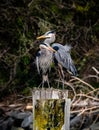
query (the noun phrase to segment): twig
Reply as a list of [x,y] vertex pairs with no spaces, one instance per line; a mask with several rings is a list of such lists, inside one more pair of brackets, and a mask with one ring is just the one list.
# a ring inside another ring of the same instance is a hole
[[89,114],[95,113],[99,113],[99,109],[89,112]]
[[73,104],[71,104],[75,107],[84,107],[89,105],[87,100],[89,99],[85,99],[85,100],[77,102],[76,102]]
[[77,77],[73,76],[72,77],[77,80],[86,85],[92,89],[94,90],[94,89],[91,85]]
[[91,96],[89,96],[85,94],[78,94],[75,96],[81,96],[89,98],[94,100],[99,101],[99,99],[97,98],[95,98]]
[[79,100],[76,100],[72,105],[72,106],[76,106],[74,105],[76,104],[80,101],[81,97],[81,96],[77,99]]
[[73,99],[71,103],[73,103],[75,101],[76,97],[76,92],[72,84],[69,83],[65,81],[64,84],[65,84],[72,88],[74,95]]
[[[65,84],[71,88],[72,88],[74,95],[73,99],[71,103],[73,103],[76,98],[76,92],[73,86],[73,85],[68,82],[65,81],[64,84]],[[62,82],[64,81],[57,80],[55,81]]]
[[97,75],[89,75],[85,77],[82,79],[93,78],[99,79],[99,76]]
[[94,109],[98,109],[99,107],[99,106],[95,106],[93,107],[84,109],[82,112],[77,115],[78,116],[79,116],[85,112],[86,111],[93,110]]
[[99,71],[94,67],[92,67],[93,70],[98,74],[99,74]]
[[72,114],[74,114],[82,112],[83,109],[79,109],[81,110],[76,110],[69,112]]
[[22,97],[16,100],[18,101],[26,99],[32,99],[32,96],[27,96],[18,95],[18,96]]
[[[65,84],[71,88],[72,88],[74,95],[73,99],[71,103],[73,103],[75,101],[76,97],[76,92],[73,86],[73,85],[68,82],[64,81],[64,83]],[[59,80],[57,80],[55,81],[62,82],[63,84],[63,81]]]
[[87,93],[87,95],[88,95],[98,90],[99,90],[99,88],[96,89]]

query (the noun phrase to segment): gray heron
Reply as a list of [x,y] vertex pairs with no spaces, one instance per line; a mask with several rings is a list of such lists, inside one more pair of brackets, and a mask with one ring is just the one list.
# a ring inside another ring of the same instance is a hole
[[38,52],[36,56],[36,64],[38,72],[39,74],[41,71],[42,75],[42,87],[43,87],[45,82],[47,82],[47,83],[50,88],[48,77],[48,72],[50,71],[51,67],[51,65],[53,62],[57,64],[59,68],[60,76],[61,74],[61,79],[64,79],[63,67],[64,68],[68,71],[73,75],[76,76],[77,72],[77,71],[74,64],[70,54],[71,46],[67,45],[62,45],[58,43],[54,43],[56,37],[56,33],[53,29],[52,31],[49,31],[44,34],[44,35],[37,37],[38,41],[39,39],[43,39],[43,41],[39,46],[40,50]]

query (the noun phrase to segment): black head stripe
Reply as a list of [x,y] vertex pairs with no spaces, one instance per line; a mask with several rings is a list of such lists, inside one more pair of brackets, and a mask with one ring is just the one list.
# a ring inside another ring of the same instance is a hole
[[43,43],[40,44],[42,45],[49,46],[47,44]]
[[55,33],[55,30],[52,30],[51,33]]
[[47,35],[51,33],[55,33],[55,30],[52,30],[48,32]]

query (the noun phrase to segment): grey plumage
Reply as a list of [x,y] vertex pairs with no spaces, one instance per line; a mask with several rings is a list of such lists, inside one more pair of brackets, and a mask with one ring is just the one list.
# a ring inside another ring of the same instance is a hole
[[74,77],[77,73],[77,71],[74,64],[70,54],[71,46],[70,45],[66,45],[64,46],[58,43],[54,43],[52,46],[52,47],[58,51],[55,53],[54,52],[54,56],[58,63],[59,63],[65,68],[72,73],[73,76],[74,74]]
[[40,51],[39,50],[36,56],[36,64],[39,75],[41,71],[42,75],[42,83],[39,85],[43,85],[41,86],[44,87],[44,83],[47,82],[48,86],[49,87],[50,87],[48,77],[48,72],[50,71],[52,62],[53,62],[53,52],[52,52],[49,50],[43,47],[45,46],[46,48],[47,43],[46,45],[44,44],[45,45],[41,44]]
[[53,58],[53,53],[46,49],[40,49],[40,50],[37,55],[36,58],[36,63],[38,72],[40,75],[40,71],[42,71],[42,74],[46,74],[48,70],[49,72],[50,70],[50,66],[51,68],[50,64],[51,65],[53,60],[52,56]]
[[40,47],[40,51],[37,53],[36,60],[36,64],[38,72],[39,74],[41,71],[42,75],[42,82],[43,86],[45,81],[46,82],[48,83],[48,87],[49,85],[48,75],[48,71],[50,71],[51,65],[52,64],[54,60],[53,60],[54,58],[57,62],[61,70],[63,76],[62,76],[64,79],[64,75],[62,69],[63,66],[66,70],[67,68],[67,71],[70,71],[72,75],[76,75],[77,73],[77,71],[71,57],[70,53],[71,47],[70,45],[66,45],[64,46],[58,43],[56,43],[52,44],[52,47],[49,45],[55,41],[55,34],[57,34],[53,31],[49,31],[47,32],[43,35],[37,38],[37,39],[41,39],[44,38],[43,44],[42,42],[39,47]]

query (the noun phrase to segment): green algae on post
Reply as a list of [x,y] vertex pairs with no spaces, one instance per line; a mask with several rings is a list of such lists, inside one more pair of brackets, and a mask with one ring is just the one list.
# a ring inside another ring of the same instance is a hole
[[50,99],[46,100],[36,100],[35,108],[34,127],[35,130],[61,130],[64,123],[64,114],[65,100],[63,99]]

